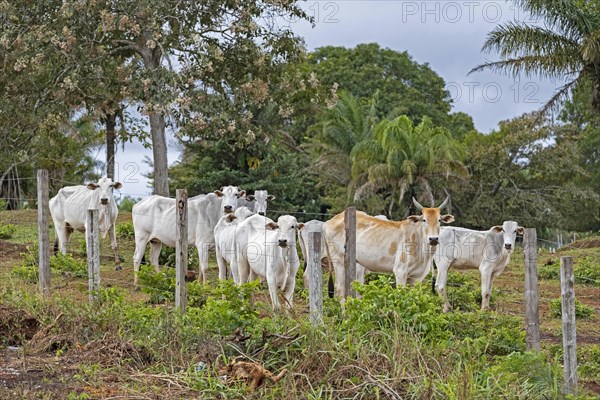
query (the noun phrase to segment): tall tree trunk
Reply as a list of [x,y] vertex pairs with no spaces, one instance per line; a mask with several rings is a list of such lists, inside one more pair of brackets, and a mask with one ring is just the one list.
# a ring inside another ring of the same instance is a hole
[[[167,149],[165,134],[165,118],[162,112],[151,111],[149,115],[149,119],[153,151],[154,194],[165,196],[169,196],[168,170]],[[158,46],[150,50],[145,44],[139,47],[139,50],[144,62],[146,68],[157,84],[160,73],[162,53]],[[144,43],[148,43],[151,36],[148,32],[143,33]]]
[[167,148],[165,134],[165,125],[164,114],[153,112],[149,115],[153,152],[154,185],[154,194],[165,196],[169,196],[168,171]]
[[116,113],[110,113],[106,115],[105,123],[106,125],[106,171],[107,177],[114,181],[115,165],[115,139],[116,117]]

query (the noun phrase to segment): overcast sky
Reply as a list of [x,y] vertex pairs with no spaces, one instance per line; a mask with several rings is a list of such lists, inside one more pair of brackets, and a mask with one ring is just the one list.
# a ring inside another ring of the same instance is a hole
[[[483,54],[481,49],[487,33],[500,23],[513,20],[536,22],[508,1],[382,1],[360,0],[328,1],[306,1],[302,6],[315,20],[314,28],[307,22],[287,21],[295,33],[305,38],[306,45],[309,51],[319,47],[329,45],[353,47],[361,43],[375,42],[383,47],[398,51],[407,51],[417,63],[428,63],[432,69],[444,79],[453,101],[453,111],[462,111],[471,115],[478,130],[487,133],[495,129],[500,121],[512,118],[537,109],[547,100],[561,83],[533,77],[522,77],[518,80],[485,71],[466,76],[470,69],[483,62],[497,59],[497,54]],[[118,178],[123,184],[122,195],[130,194],[139,197],[151,192],[143,175],[151,169],[143,161],[144,157],[153,155],[151,149],[145,149],[138,143],[126,143],[124,152],[119,148],[117,155]],[[179,152],[171,135],[168,158],[171,164],[177,160]]]

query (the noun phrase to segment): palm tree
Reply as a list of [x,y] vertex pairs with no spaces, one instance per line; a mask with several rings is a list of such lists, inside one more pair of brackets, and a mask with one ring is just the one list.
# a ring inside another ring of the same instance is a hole
[[510,22],[500,25],[489,33],[482,50],[487,52],[496,51],[500,54],[501,60],[482,64],[472,69],[469,73],[486,69],[514,75],[524,73],[528,76],[535,75],[542,77],[563,79],[567,78],[567,83],[560,87],[542,109],[542,113],[554,109],[565,99],[570,96],[575,88],[589,80],[592,84],[592,104],[595,111],[600,113],[600,7],[594,2],[571,0],[515,0],[515,2],[534,17],[541,18],[545,22],[544,26],[529,25],[523,22]]
[[328,181],[344,186],[348,188],[348,199],[351,200],[353,196],[352,162],[351,155],[353,148],[359,143],[370,137],[370,134],[375,122],[375,108],[376,100],[372,100],[367,105],[362,105],[357,98],[349,93],[342,91],[338,93],[339,99],[334,108],[326,112],[319,123],[313,128],[316,132],[315,137],[311,144],[311,149],[316,158],[312,168]]
[[434,126],[430,118],[426,117],[416,127],[407,116],[401,116],[393,120],[384,120],[375,126],[371,137],[357,144],[352,151],[353,177],[356,181],[363,181],[356,191],[357,199],[367,193],[391,187],[391,200],[388,212],[390,217],[396,200],[403,204],[406,198],[416,195],[433,206],[435,200],[431,181],[437,176],[466,178],[469,172],[461,161],[464,156],[464,150],[460,142],[456,141],[446,129]]

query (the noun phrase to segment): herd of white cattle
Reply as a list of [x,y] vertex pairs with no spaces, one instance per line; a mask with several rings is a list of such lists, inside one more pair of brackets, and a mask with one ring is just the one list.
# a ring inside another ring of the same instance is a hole
[[[211,247],[215,248],[220,279],[227,279],[229,272],[236,285],[257,279],[266,280],[273,308],[281,309],[277,293],[281,289],[285,298],[285,307],[292,308],[296,277],[300,265],[296,242],[298,237],[304,261],[309,258],[308,232],[322,232],[321,253],[323,262],[335,276],[335,294],[343,299],[345,295],[344,245],[345,241],[344,212],[325,222],[314,220],[302,224],[292,215],[281,215],[276,222],[266,216],[267,204],[276,198],[262,189],[249,196],[237,186],[227,186],[208,194],[202,194],[188,199],[188,244],[197,247],[199,259],[199,281],[207,282],[208,252]],[[454,221],[453,215],[442,215],[441,210],[446,206],[448,199],[437,207],[425,208],[413,198],[414,205],[421,213],[400,221],[390,221],[384,216],[372,216],[360,211],[356,213],[356,279],[362,283],[367,272],[386,272],[394,274],[397,285],[412,284],[423,281],[435,262],[438,270],[436,288],[444,301],[444,312],[452,309],[446,295],[446,285],[449,269],[479,269],[481,274],[482,310],[488,309],[493,279],[504,271],[515,246],[516,234],[523,234],[523,228],[512,220],[484,231],[440,226]],[[66,253],[70,235],[74,230],[85,231],[88,208],[99,209],[99,230],[103,238],[110,235],[116,266],[120,263],[115,228],[118,211],[112,192],[122,185],[105,177],[97,182],[82,186],[68,186],[61,189],[50,201],[49,205],[56,232],[55,252]],[[150,261],[158,272],[159,256],[162,244],[175,248],[176,236],[176,199],[155,195],[144,198],[133,206],[132,217],[135,237],[134,266],[134,284],[137,288],[137,275],[148,243],[150,243]]]

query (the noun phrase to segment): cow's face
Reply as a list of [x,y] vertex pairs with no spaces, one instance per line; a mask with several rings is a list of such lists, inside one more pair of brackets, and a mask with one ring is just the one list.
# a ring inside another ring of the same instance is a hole
[[223,213],[230,213],[235,211],[237,207],[237,202],[238,198],[245,196],[245,192],[238,187],[234,186],[227,186],[223,187],[219,190],[214,191],[214,194],[222,199]]
[[276,197],[273,195],[269,195],[266,190],[258,190],[254,192],[254,195],[246,196],[247,201],[256,201],[254,208],[255,212],[260,215],[266,215],[267,203],[273,201]]
[[504,248],[509,252],[513,251],[515,246],[516,236],[518,234],[522,236],[524,232],[524,228],[518,225],[518,223],[514,221],[504,221],[503,226],[493,226],[492,230],[498,233],[502,233],[503,235]]
[[423,207],[413,198],[413,201],[417,209],[421,210],[422,215],[418,216],[411,216],[407,218],[414,223],[420,224],[423,237],[424,237],[431,246],[437,246],[439,243],[440,223],[450,223],[454,221],[454,217],[448,214],[444,215],[441,215],[441,209],[447,204],[448,198],[438,207],[427,208]]
[[283,215],[278,218],[277,223],[268,223],[266,226],[267,229],[272,230],[277,230],[277,235],[278,245],[283,248],[292,247],[296,245],[296,232],[304,227],[304,223],[298,223],[295,217],[288,215]]
[[418,216],[410,216],[408,219],[415,223],[420,224],[423,236],[431,246],[437,246],[439,243],[440,223],[450,223],[454,221],[454,217],[451,215],[441,215],[439,208],[422,208],[422,215]]
[[105,206],[109,204],[109,200],[113,197],[113,189],[120,189],[122,186],[120,182],[113,182],[110,178],[104,177],[96,183],[88,183],[87,188],[91,190],[96,190],[99,196],[100,202],[101,205]]

